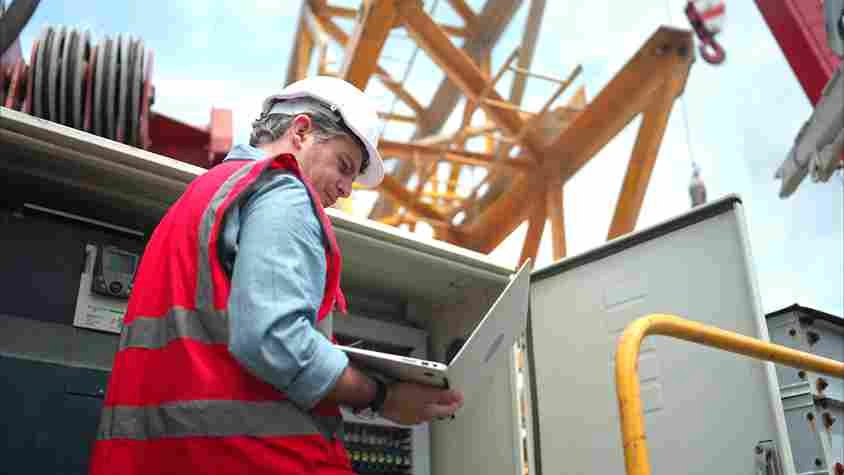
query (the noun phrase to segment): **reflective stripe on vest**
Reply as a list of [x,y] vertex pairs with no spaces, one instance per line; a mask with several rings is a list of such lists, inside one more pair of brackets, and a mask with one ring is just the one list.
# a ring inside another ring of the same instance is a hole
[[239,436],[265,437],[322,434],[328,438],[339,434],[342,424],[334,417],[323,417],[306,414],[289,401],[187,401],[151,406],[119,406],[107,407],[103,410],[97,440],[123,439],[144,440],[171,437],[216,437]]
[[214,284],[212,273],[211,257],[209,255],[209,251],[213,228],[221,207],[237,184],[245,177],[263,165],[261,161],[241,167],[237,170],[222,184],[208,204],[201,218],[198,235],[198,280],[196,290],[196,309],[214,308],[213,290]]
[[[194,311],[180,307],[176,307],[162,317],[135,317],[131,323],[125,326],[121,334],[118,351],[132,348],[159,349],[180,338],[188,338],[197,342],[208,344],[228,344],[229,338],[227,320],[223,312],[210,312]],[[333,339],[332,320],[332,314],[328,314],[322,321],[317,323],[316,329],[329,340]]]
[[121,335],[119,351],[131,348],[159,349],[178,338],[187,338],[204,344],[227,344],[229,340],[228,322],[223,312],[195,311],[176,307],[162,317],[136,317],[130,324],[125,326]]

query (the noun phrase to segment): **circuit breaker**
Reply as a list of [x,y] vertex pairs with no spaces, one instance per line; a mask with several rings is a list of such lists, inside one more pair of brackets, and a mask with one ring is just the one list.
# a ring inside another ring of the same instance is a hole
[[374,424],[345,423],[344,444],[351,460],[353,470],[359,474],[409,475],[413,473],[413,438],[411,429],[386,426]]

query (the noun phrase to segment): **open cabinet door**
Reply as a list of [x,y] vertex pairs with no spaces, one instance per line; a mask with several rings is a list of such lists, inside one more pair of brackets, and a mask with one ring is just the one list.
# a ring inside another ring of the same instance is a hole
[[[740,199],[731,195],[656,226],[616,239],[601,247],[535,271],[532,282],[531,319],[528,342],[536,472],[548,474],[625,474],[614,374],[614,355],[618,337],[631,321],[651,313],[667,313],[757,338],[768,339],[760,304]],[[651,466],[654,474],[755,474],[758,469],[755,448],[776,446],[788,474],[793,472],[774,365],[668,337],[652,336],[643,341],[638,366]]]

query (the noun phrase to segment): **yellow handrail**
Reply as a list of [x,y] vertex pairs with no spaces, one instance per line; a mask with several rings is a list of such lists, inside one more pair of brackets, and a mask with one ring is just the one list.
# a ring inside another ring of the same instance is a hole
[[637,367],[640,345],[643,338],[649,335],[664,335],[760,359],[829,375],[844,379],[844,363],[810,354],[674,316],[659,314],[652,314],[638,319],[627,326],[618,344],[616,355],[616,388],[621,419],[621,425],[626,471],[627,475],[650,475],[650,471]]

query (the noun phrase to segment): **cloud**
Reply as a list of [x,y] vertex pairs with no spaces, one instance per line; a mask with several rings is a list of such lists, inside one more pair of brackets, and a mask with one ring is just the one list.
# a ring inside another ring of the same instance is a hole
[[211,34],[210,29],[199,29],[190,33],[190,37],[191,39],[190,44],[193,49],[199,50],[208,48],[210,44]]

